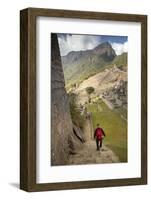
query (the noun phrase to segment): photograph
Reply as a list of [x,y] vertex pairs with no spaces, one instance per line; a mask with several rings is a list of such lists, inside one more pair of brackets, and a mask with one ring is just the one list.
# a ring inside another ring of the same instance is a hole
[[133,185],[143,185],[147,184],[147,15],[109,12],[99,12],[70,10],[39,8],[27,8],[20,11],[20,120],[20,189],[30,192],[41,191],[64,190],[74,189],[128,186]]
[[50,37],[51,61],[50,65],[51,71],[51,89],[50,93],[51,99],[51,141],[50,166],[73,165],[96,164],[123,163],[128,163],[128,130],[127,126],[128,118],[127,112],[128,108],[128,51],[128,36],[124,35],[95,35],[85,34],[63,33],[51,33]]

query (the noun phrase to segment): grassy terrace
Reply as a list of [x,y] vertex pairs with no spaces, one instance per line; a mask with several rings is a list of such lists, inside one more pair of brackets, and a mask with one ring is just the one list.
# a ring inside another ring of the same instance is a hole
[[106,134],[106,138],[104,140],[105,145],[109,147],[118,155],[121,162],[127,162],[127,121],[121,118],[121,115],[124,115],[126,118],[126,111],[125,111],[122,109],[120,109],[110,110],[102,100],[99,100],[97,103],[89,104],[87,108],[89,112],[92,112],[93,124],[94,128],[98,122],[102,128],[103,128]]

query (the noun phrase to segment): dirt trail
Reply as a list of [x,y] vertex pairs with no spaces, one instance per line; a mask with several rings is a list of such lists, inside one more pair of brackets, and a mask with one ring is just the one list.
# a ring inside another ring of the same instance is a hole
[[83,148],[79,150],[76,154],[72,155],[70,155],[69,162],[69,164],[88,164],[105,163],[116,163],[120,162],[118,157],[117,157],[113,151],[103,144],[103,145],[100,151],[96,151],[96,144],[94,139],[93,141],[92,133],[93,135],[93,130],[91,118],[92,117],[88,118],[87,117],[84,129],[85,136],[86,141],[83,145]]

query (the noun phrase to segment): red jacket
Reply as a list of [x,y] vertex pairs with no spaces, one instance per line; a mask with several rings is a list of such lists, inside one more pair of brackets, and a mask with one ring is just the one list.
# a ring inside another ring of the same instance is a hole
[[94,138],[99,139],[97,140],[102,140],[102,137],[106,135],[105,134],[102,128],[98,127],[98,129],[97,127],[94,134]]

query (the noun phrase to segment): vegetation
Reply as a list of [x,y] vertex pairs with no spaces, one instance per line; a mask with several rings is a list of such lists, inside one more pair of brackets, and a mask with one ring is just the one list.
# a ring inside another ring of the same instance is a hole
[[69,100],[70,110],[72,121],[73,123],[82,129],[83,129],[83,127],[85,119],[83,115],[81,114],[80,109],[77,105],[77,98],[76,94],[72,93],[69,93]]
[[85,58],[78,60],[75,62],[68,64],[67,63],[65,64],[64,62],[63,66],[65,77],[66,86],[67,90],[73,86],[71,85],[78,84],[79,84],[90,77],[106,69],[113,67],[114,65],[121,66],[127,66],[127,53],[123,53],[123,54],[117,56],[112,60],[114,61],[107,61],[109,62],[104,61],[101,57],[95,56],[93,58],[93,65],[89,58]]
[[86,90],[87,94],[90,95],[94,92],[94,88],[92,87],[87,87]]
[[89,101],[90,102],[91,101],[90,96],[94,91],[95,89],[92,87],[88,87],[85,89],[88,95]]
[[116,57],[115,58],[112,62],[112,64],[115,64],[120,67],[120,66],[125,65],[123,66],[127,66],[127,53],[124,53]]
[[106,42],[99,45],[95,48],[91,50],[79,51],[73,51],[62,57],[62,63],[65,75],[66,83],[66,84],[70,84],[79,83],[79,81],[81,81],[85,80],[88,76],[98,72],[108,65],[110,63],[111,63],[116,55],[114,50],[111,45],[107,42]]
[[[108,146],[118,155],[121,162],[127,162],[127,121],[121,118],[121,114],[126,113],[123,109],[111,110],[106,106],[102,100],[99,100],[99,101],[93,104],[89,104],[87,108],[89,110],[88,111],[92,112],[93,122],[93,126],[96,127],[96,124],[99,123],[100,125],[104,130],[106,134],[106,138],[104,140],[105,144]],[[101,111],[98,111],[98,104],[100,108],[101,106]]]
[[[73,91],[77,86],[85,80],[94,75],[107,69],[112,68],[115,64],[118,68],[122,69],[122,68],[126,69],[127,65],[127,52],[113,58],[111,53],[111,58],[114,59],[110,59],[105,55],[101,56],[100,54],[96,54],[88,51],[81,52],[72,52],[66,57],[62,58],[62,62],[65,76],[66,88],[69,93],[70,105],[70,110],[73,123],[79,127],[83,128],[85,117],[81,114],[79,106],[77,104],[77,95],[68,91]],[[127,109],[120,108],[112,110],[110,110],[102,100],[96,98],[96,102],[90,104],[90,96],[94,91],[94,87],[87,87],[86,89],[89,99],[89,103],[86,104],[87,108],[87,111],[92,113],[93,126],[96,127],[96,124],[100,124],[104,130],[106,134],[104,141],[105,145],[112,149],[119,158],[121,162],[127,162]]]

